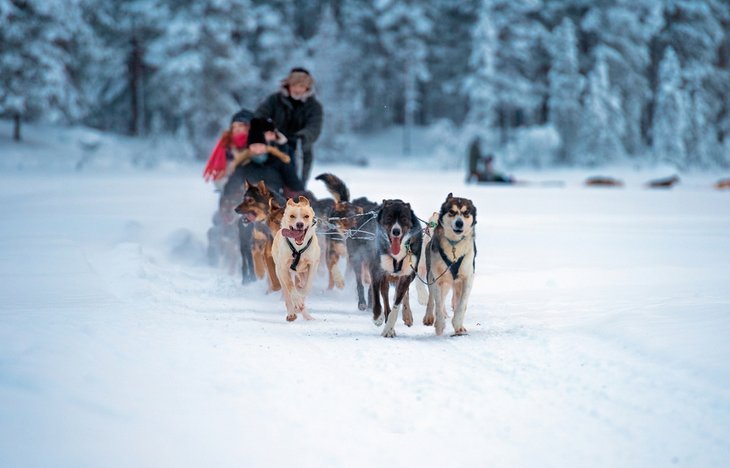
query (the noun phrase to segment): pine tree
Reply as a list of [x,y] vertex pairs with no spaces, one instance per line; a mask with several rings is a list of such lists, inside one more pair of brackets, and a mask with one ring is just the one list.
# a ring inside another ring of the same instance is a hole
[[581,145],[577,159],[578,164],[591,166],[615,160],[624,154],[622,139],[624,132],[625,124],[619,98],[615,93],[610,84],[607,64],[603,55],[599,55],[596,63],[588,78],[588,90],[585,98]]
[[326,7],[319,24],[319,29],[316,34],[306,45],[312,56],[303,64],[309,67],[316,80],[317,96],[322,103],[326,113],[322,135],[318,141],[318,145],[335,152],[338,158],[344,157],[349,150],[343,137],[350,134],[359,123],[357,119],[362,112],[362,93],[357,83],[349,79],[343,79],[346,70],[356,67],[356,60],[353,60],[347,45],[342,39],[341,31],[336,21],[331,7]]
[[693,109],[687,115],[685,142],[687,150],[687,165],[705,166],[725,162],[721,140],[723,136],[722,126],[723,119],[730,111],[728,96],[730,87],[728,83],[730,64],[719,62],[723,55],[724,41],[730,29],[730,3],[725,0],[664,0],[664,14],[667,25],[656,40],[658,48],[672,47],[675,51],[682,70],[683,79],[686,84],[686,107]]
[[405,1],[386,1],[382,3],[377,23],[380,34],[391,69],[394,73],[397,101],[402,109],[402,119],[404,127],[403,153],[410,154],[410,134],[415,121],[415,114],[420,104],[418,83],[427,81],[429,77],[428,69],[426,64],[427,52],[426,39],[431,30],[432,26],[422,7],[412,0]]
[[581,29],[592,36],[596,44],[592,51],[594,58],[601,54],[605,58],[611,83],[621,100],[621,104],[626,123],[623,142],[629,154],[640,154],[645,146],[642,130],[645,109],[652,95],[647,74],[651,63],[650,46],[651,40],[664,25],[664,21],[660,4],[654,0],[618,0],[607,3],[596,3],[581,21]]
[[0,6],[0,100],[0,114],[14,118],[13,139],[21,141],[21,121],[35,119],[41,116],[47,120],[73,120],[82,113],[77,85],[69,71],[72,61],[69,48],[79,19],[77,3],[66,4],[56,1],[29,0],[20,2],[4,0]]
[[154,111],[184,129],[184,133],[193,145],[198,158],[204,158],[209,150],[211,139],[227,126],[229,117],[241,107],[235,96],[253,83],[259,83],[258,72],[246,48],[236,42],[242,16],[248,12],[248,0],[238,0],[232,5],[223,5],[215,0],[183,2],[170,7],[172,14],[161,35],[154,40],[150,47],[149,59],[156,69],[154,80],[159,84],[155,91]]
[[85,123],[97,127],[135,135],[146,135],[150,125],[148,119],[152,113],[149,102],[154,95],[153,67],[147,56],[150,44],[158,35],[169,13],[165,5],[158,1],[132,0],[121,2],[114,0],[82,0],[84,13],[93,29],[93,43],[82,51],[84,72],[86,77],[83,83],[84,94],[90,107]]
[[495,72],[493,80],[499,126],[502,131],[502,143],[509,141],[513,128],[545,123],[546,118],[544,111],[544,103],[547,97],[547,88],[546,71],[549,67],[548,54],[543,45],[547,32],[539,17],[541,6],[539,2],[516,2],[509,0],[490,0],[492,4],[491,11],[493,12],[492,23],[496,31],[497,43],[495,47]]
[[472,47],[472,38],[482,0],[468,0],[456,2],[452,0],[434,0],[427,3],[426,12],[433,26],[428,42],[428,67],[430,75],[427,92],[423,92],[421,112],[425,121],[430,122],[440,119],[449,119],[458,124],[462,124],[467,116],[468,106],[468,93],[464,86],[464,81],[467,76]]
[[360,117],[354,117],[355,121],[360,121],[364,124],[357,130],[370,130],[382,128],[392,123],[394,119],[392,115],[393,107],[388,84],[389,76],[388,64],[382,57],[384,50],[379,37],[380,33],[376,20],[379,11],[372,2],[347,1],[342,4],[340,9],[342,29],[342,41],[347,44],[354,64],[352,68],[340,71],[342,81],[351,81],[359,86],[362,94],[362,99],[365,104]]
[[656,98],[656,105],[652,130],[653,145],[652,145],[655,161],[668,162],[680,167],[684,166],[686,159],[686,149],[684,139],[685,132],[687,128],[687,112],[685,96],[682,89],[681,70],[677,56],[672,47],[668,47],[665,51],[663,60],[660,65],[658,86]]
[[553,33],[550,50],[552,59],[551,67],[548,77],[550,93],[548,102],[549,110],[549,121],[555,128],[561,138],[561,147],[558,155],[560,163],[567,164],[573,161],[581,132],[582,114],[581,97],[584,87],[584,79],[579,70],[575,28],[571,20],[567,17]]
[[493,139],[493,130],[495,126],[495,93],[494,88],[495,72],[495,48],[497,44],[496,31],[491,20],[493,14],[491,0],[483,0],[477,22],[474,29],[472,42],[473,46],[470,58],[468,72],[465,84],[469,101],[469,112],[466,120],[467,126],[472,129],[466,132],[474,135],[491,144]]

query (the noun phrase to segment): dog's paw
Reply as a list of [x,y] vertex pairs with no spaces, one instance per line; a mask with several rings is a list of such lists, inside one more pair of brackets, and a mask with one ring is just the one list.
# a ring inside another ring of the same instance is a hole
[[295,314],[287,314],[286,319],[287,321],[291,322],[297,319],[297,315]]
[[445,328],[445,322],[440,320],[438,320],[434,323],[436,335],[440,336],[444,334],[443,333]]
[[340,277],[341,278],[336,278],[334,282],[335,287],[336,287],[339,289],[344,289],[345,285],[344,279]]
[[462,326],[455,329],[454,334],[451,336],[460,336],[467,335],[468,333],[466,329]]
[[425,314],[423,320],[423,324],[426,326],[433,326],[435,321],[434,315],[432,313],[430,314]]
[[408,309],[404,309],[403,312],[403,321],[406,326],[411,327],[413,324],[413,317],[411,311]]
[[367,309],[367,305],[364,301],[362,302],[358,302],[358,309],[361,311],[363,311]]
[[374,318],[373,323],[377,326],[379,327],[383,325],[384,321],[384,314],[382,313],[376,318]]
[[386,327],[381,334],[384,337],[388,338],[392,338],[396,336],[396,333],[394,328],[388,328]]
[[304,300],[304,299],[301,295],[297,294],[292,294],[291,297],[291,301],[293,309],[297,312],[303,312],[305,307]]

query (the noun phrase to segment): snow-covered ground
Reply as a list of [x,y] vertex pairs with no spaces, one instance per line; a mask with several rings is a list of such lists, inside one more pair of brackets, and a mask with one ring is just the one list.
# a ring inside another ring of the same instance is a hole
[[[710,187],[723,174],[695,174],[672,190],[652,191],[640,185],[663,171],[557,171],[517,175],[530,179],[565,179],[565,188],[464,186],[462,174],[410,159],[410,164],[385,166],[398,156],[383,149],[370,167],[320,166],[313,172],[333,171],[347,182],[354,196],[407,199],[423,219],[439,207],[448,192],[473,199],[478,208],[477,277],[466,319],[468,337],[437,337],[419,322],[424,309],[413,300],[417,323],[410,329],[398,323],[396,339],[383,339],[367,313],[358,311],[351,274],[343,291],[326,291],[326,277],[321,274],[307,303],[317,321],[287,323],[279,294],[266,295],[264,282],[241,286],[238,277],[205,265],[205,236],[217,196],[200,178],[202,167],[156,163],[152,169],[116,169],[110,156],[78,165],[65,160],[63,146],[52,158],[4,140],[0,149],[0,281],[0,467],[314,466],[623,466],[728,466],[730,459],[730,194]],[[580,185],[584,177],[607,172],[628,182],[624,189],[589,189]],[[326,193],[316,180],[309,184],[320,197]]]

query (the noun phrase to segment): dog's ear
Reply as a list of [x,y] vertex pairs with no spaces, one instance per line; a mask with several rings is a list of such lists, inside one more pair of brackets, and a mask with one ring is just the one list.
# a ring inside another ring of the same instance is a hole
[[260,180],[257,185],[260,191],[264,194],[268,193],[267,192],[267,189],[264,181],[262,180]]
[[243,186],[244,191],[247,191],[249,189],[250,185],[250,184],[247,178],[246,180],[245,178]]
[[292,198],[288,198],[287,202],[287,206],[294,206],[295,204],[295,203]]
[[475,205],[471,204],[471,212],[473,221],[472,224],[472,228],[477,222],[477,210]]
[[305,197],[300,195],[299,198],[298,204],[310,205],[309,200]]
[[452,198],[453,198],[453,193],[451,192],[450,191],[446,198],[448,200]]
[[270,211],[273,211],[277,209],[280,209],[281,207],[274,197],[273,199],[273,197],[268,200],[268,203]]
[[[413,210],[411,210],[411,220],[412,228],[419,228],[420,230],[420,221]],[[406,204],[409,208],[410,210],[410,205]]]

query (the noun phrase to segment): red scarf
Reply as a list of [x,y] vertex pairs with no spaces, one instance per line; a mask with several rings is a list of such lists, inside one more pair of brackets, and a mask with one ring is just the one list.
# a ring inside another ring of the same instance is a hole
[[248,138],[248,133],[238,133],[240,134],[233,135],[231,140],[233,144],[237,149],[241,149],[246,147],[247,142]]
[[248,135],[247,133],[241,133],[231,137],[227,131],[218,141],[211,154],[204,169],[203,177],[206,182],[212,180],[218,180],[222,178],[226,175],[227,162],[226,155],[226,150],[230,143],[238,148],[242,148],[246,146]]

